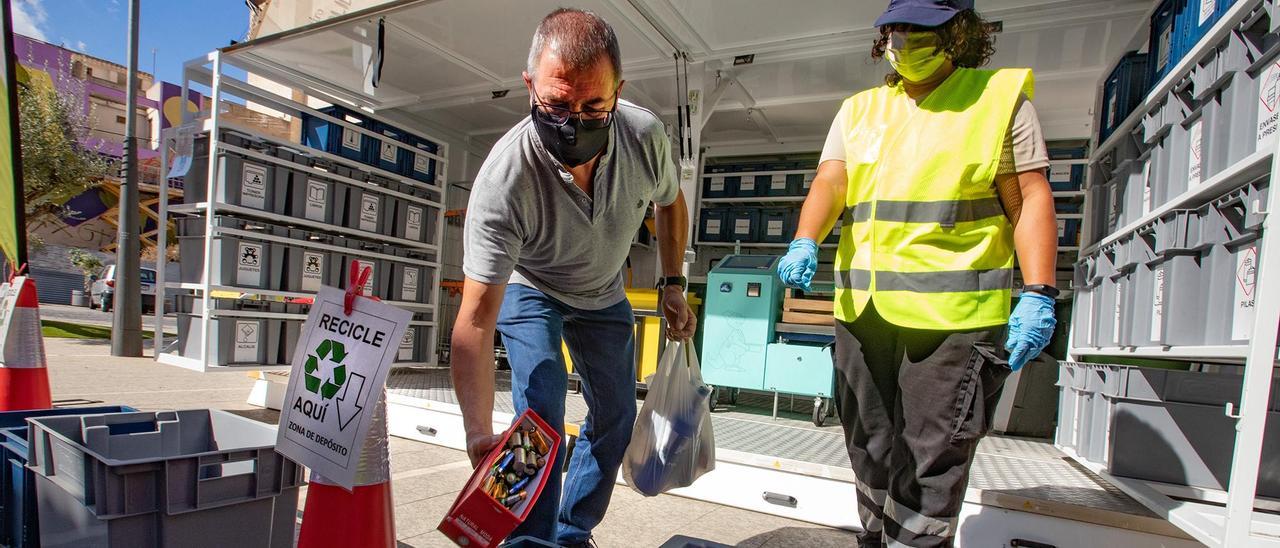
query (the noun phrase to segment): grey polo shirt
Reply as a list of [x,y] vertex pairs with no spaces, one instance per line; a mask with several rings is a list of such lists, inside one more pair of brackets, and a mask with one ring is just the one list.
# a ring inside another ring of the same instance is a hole
[[513,283],[533,287],[570,306],[588,310],[604,309],[625,299],[622,270],[636,232],[640,228],[650,202],[665,206],[674,202],[680,188],[664,125],[653,112],[621,100],[612,122],[609,143],[597,164],[591,197],[575,185],[570,174],[544,149],[530,118],[526,117],[493,146],[473,185],[466,216],[463,267],[466,277],[488,284]]

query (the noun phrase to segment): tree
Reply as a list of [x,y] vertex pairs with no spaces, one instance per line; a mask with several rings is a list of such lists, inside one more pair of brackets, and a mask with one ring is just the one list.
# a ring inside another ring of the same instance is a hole
[[83,273],[85,290],[87,293],[91,288],[91,284],[92,276],[96,275],[102,268],[103,264],[100,258],[92,253],[79,249],[71,249],[69,253],[70,262]]
[[88,132],[88,116],[83,107],[83,84],[64,75],[62,85],[56,86],[48,82],[34,79],[19,87],[19,112],[25,210],[28,224],[46,221],[63,212],[66,201],[88,189],[95,187],[108,172],[110,160],[84,145]]

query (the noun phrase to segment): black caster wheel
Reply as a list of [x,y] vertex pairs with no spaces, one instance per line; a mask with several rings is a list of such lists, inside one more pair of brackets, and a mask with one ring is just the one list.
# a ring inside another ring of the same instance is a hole
[[822,397],[815,398],[812,416],[812,421],[815,426],[820,427],[824,425],[826,420],[829,415],[830,402]]

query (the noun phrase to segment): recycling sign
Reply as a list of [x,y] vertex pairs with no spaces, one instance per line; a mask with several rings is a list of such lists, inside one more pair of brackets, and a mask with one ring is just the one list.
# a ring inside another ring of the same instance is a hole
[[350,316],[343,311],[344,291],[320,285],[296,348],[278,431],[277,451],[339,485],[352,489],[362,450],[374,409],[411,317],[409,312],[387,304],[367,299],[357,299]]

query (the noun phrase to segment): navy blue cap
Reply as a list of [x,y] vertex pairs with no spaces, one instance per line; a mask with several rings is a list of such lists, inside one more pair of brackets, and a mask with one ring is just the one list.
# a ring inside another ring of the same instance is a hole
[[891,0],[886,10],[876,21],[874,26],[878,28],[885,25],[902,23],[928,27],[934,27],[939,26],[949,21],[960,11],[974,8],[974,0]]

